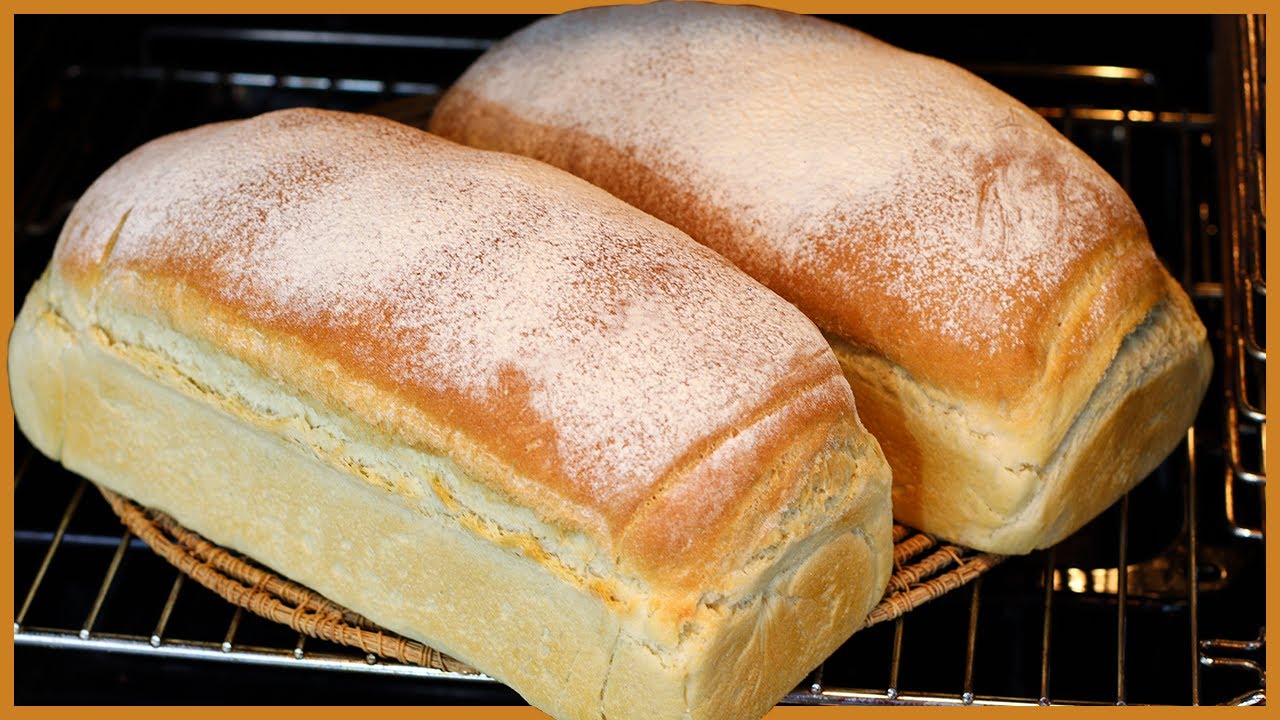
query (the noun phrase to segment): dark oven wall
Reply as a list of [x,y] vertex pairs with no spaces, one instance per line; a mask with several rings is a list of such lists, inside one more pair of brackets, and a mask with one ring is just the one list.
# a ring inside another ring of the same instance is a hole
[[[1249,534],[1261,521],[1258,483],[1238,482],[1242,465],[1261,472],[1257,434],[1235,437],[1224,428],[1224,397],[1231,396],[1219,378],[1211,387],[1191,440],[1123,502],[1054,550],[1011,559],[977,583],[856,636],[825,665],[818,682],[849,691],[848,702],[890,702],[907,697],[942,702],[1219,703],[1249,697],[1263,686],[1258,639],[1264,610],[1263,543]],[[15,20],[15,289],[18,303],[45,265],[70,206],[93,179],[121,155],[153,137],[199,124],[300,105],[375,112],[421,125],[436,98],[489,44],[532,21],[534,16],[405,16],[401,17],[136,17],[19,16]],[[15,428],[15,520],[16,694],[17,703],[520,703],[520,699],[500,685],[398,673],[394,667],[322,643],[307,643],[308,657],[332,654],[335,669],[291,662],[297,634],[240,613],[200,587],[175,580],[175,571],[126,535],[96,492],[34,451]],[[1218,191],[1223,154],[1214,71],[1224,61],[1212,18],[1200,16],[839,17],[832,17],[905,48],[939,56],[969,68],[1041,112],[1126,186],[1144,216],[1158,254],[1191,294],[1213,337],[1218,367],[1224,367],[1223,239]],[[187,656],[143,652],[163,613],[166,635],[212,650]],[[264,648],[280,655],[245,663],[240,647]],[[826,701],[836,697],[801,692],[789,696],[791,702]],[[1233,481],[1230,443],[1246,448]],[[143,639],[119,653],[112,638]]]

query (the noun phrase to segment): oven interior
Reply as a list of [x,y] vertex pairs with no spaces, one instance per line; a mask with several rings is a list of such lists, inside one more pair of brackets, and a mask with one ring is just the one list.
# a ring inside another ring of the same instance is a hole
[[[1216,360],[1215,378],[1186,442],[1129,496],[1059,547],[1006,561],[979,580],[852,638],[786,700],[798,704],[1265,704],[1265,227],[1262,207],[1264,19],[1257,17],[875,17],[835,18],[902,47],[937,55],[967,67],[1035,108],[1115,176],[1138,204],[1160,257],[1189,292],[1210,332]],[[435,99],[489,44],[534,20],[532,16],[417,16],[413,17],[16,17],[15,22],[15,304],[42,272],[72,203],[119,156],[153,137],[194,125],[301,105],[374,112],[421,125]],[[405,666],[311,639],[236,609],[181,575],[123,529],[94,487],[34,451],[15,425],[15,701],[19,704],[519,704],[519,696],[490,679]]]

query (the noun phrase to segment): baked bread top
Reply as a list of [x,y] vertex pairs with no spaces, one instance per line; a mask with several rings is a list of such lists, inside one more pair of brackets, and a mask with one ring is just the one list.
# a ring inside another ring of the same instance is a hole
[[[1109,175],[1032,111],[974,75],[943,61],[901,50],[849,28],[809,17],[752,7],[675,2],[582,10],[539,21],[496,46],[471,67],[438,105],[431,130],[469,144],[527,154],[567,169],[688,232],[800,307],[823,329],[863,350],[877,353],[954,403],[986,407],[994,416],[974,419],[977,432],[1006,423],[1016,432],[1032,419],[1055,428],[1034,442],[1050,453],[1127,335],[1165,293],[1165,280],[1134,205]],[[1045,418],[1044,394],[1060,387],[1065,399]]]
[[[325,404],[384,444],[401,443],[449,457],[506,502],[531,509],[541,521],[561,529],[566,547],[585,536],[599,561],[652,584],[683,586],[737,553],[755,553],[786,520],[780,513],[806,491],[808,466],[762,485],[759,471],[803,437],[811,450],[867,443],[837,363],[817,329],[793,307],[678,231],[566,173],[528,159],[466,148],[384,119],[315,110],[292,110],[180,132],[145,144],[105,172],[82,197],[67,222],[51,267],[51,297],[107,336],[133,332],[119,317],[144,317],[250,365],[294,394]],[[840,523],[838,513],[811,521],[818,528]],[[111,339],[147,344],[144,336]]]

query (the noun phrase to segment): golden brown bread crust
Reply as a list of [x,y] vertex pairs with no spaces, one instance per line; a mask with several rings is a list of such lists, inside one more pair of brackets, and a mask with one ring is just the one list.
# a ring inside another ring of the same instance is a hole
[[[854,412],[850,392],[828,382],[840,372],[815,329],[798,313],[677,232],[616,203],[609,208],[623,219],[592,238],[589,229],[560,250],[585,256],[567,271],[578,295],[596,298],[596,306],[626,308],[659,287],[671,301],[698,304],[701,289],[728,280],[734,305],[792,336],[790,344],[774,340],[770,350],[781,354],[766,371],[743,362],[727,364],[716,383],[751,383],[731,420],[723,411],[717,425],[690,430],[699,437],[686,446],[649,447],[649,465],[666,470],[643,477],[590,477],[609,470],[610,453],[623,457],[610,438],[570,459],[564,436],[572,418],[535,408],[531,393],[552,394],[513,357],[497,362],[492,386],[477,393],[465,379],[438,372],[429,363],[457,350],[453,338],[432,347],[434,326],[413,334],[415,319],[387,304],[405,299],[427,305],[424,316],[484,289],[449,279],[466,270],[465,261],[449,256],[460,249],[444,242],[407,261],[406,270],[460,294],[457,301],[395,286],[339,293],[326,301],[343,305],[345,312],[298,310],[294,287],[273,293],[266,279],[247,279],[236,248],[267,244],[269,231],[291,231],[290,221],[264,217],[304,214],[321,201],[333,202],[325,186],[348,188],[381,167],[343,157],[423,157],[413,171],[443,173],[453,164],[472,171],[465,183],[490,182],[530,205],[529,214],[550,214],[568,196],[586,197],[586,207],[612,201],[596,189],[525,160],[464,150],[409,128],[373,118],[299,111],[266,116],[238,125],[203,128],[159,140],[124,159],[91,188],[69,219],[53,263],[66,287],[95,302],[158,315],[162,322],[186,334],[233,348],[260,372],[293,384],[332,407],[346,407],[408,445],[439,450],[472,447],[466,454],[479,466],[496,463],[509,471],[488,473],[504,492],[537,509],[540,515],[584,530],[603,543],[616,544],[644,509],[721,444],[733,444],[739,429],[817,387],[827,388],[823,403],[796,409],[796,428],[810,422],[837,422]],[[241,177],[201,197],[171,199],[178,213],[145,198],[103,198],[125,182],[143,183],[174,154],[238,143],[255,144],[267,171],[245,168]],[[684,517],[688,526],[665,528],[686,553],[704,553],[704,539],[730,518],[750,482],[745,476],[721,475],[724,503]],[[739,343],[755,360],[765,348],[747,346],[769,330],[744,323],[706,342],[711,348],[688,347],[708,368],[722,364],[713,354]],[[668,311],[664,324],[648,328],[644,344],[698,343],[699,317]],[[598,359],[564,355],[556,359],[580,374],[594,373],[605,384],[611,370]],[[562,335],[576,332],[575,323],[592,323],[585,306],[559,309]],[[745,453],[777,453],[789,440],[789,428],[780,428]],[[626,551],[653,552],[654,566],[679,567],[664,554],[674,548],[650,543]],[[667,401],[705,404],[687,378],[676,381],[686,393]],[[503,246],[490,248],[495,259],[525,250]],[[537,192],[535,182],[562,183],[566,188]],[[109,202],[128,211],[120,216],[97,208]],[[389,392],[400,401],[388,409],[377,391]],[[139,217],[146,203],[156,206],[149,224]],[[346,141],[355,145],[339,155],[328,144]],[[291,146],[258,139],[281,134]],[[449,437],[429,434],[433,427],[451,428]],[[303,261],[287,257],[273,273]],[[615,402],[637,404],[644,398],[619,396]],[[537,242],[528,236],[514,238],[509,245]],[[592,483],[619,483],[603,493]],[[326,235],[316,245],[343,240]],[[645,389],[640,381],[619,391]],[[372,233],[392,232],[375,224]],[[634,232],[634,238],[607,235]],[[587,470],[575,473],[571,461]]]
[[[86,192],[64,226],[53,260],[17,318],[9,358],[16,418],[35,446],[99,483],[168,512],[213,540],[234,547],[397,630],[434,644],[507,681],[540,706],[567,717],[596,717],[604,706],[640,712],[634,697],[662,697],[662,715],[721,718],[761,713],[857,627],[883,591],[891,566],[888,468],[876,442],[861,425],[839,366],[817,329],[795,309],[688,237],[578,179],[527,159],[470,149],[376,118],[299,109],[205,127],[153,141],[118,162]],[[722,698],[717,691],[748,675],[755,690]],[[511,644],[546,649],[541,664],[511,650]]]
[[[821,328],[882,352],[918,378],[977,401],[1013,404],[1059,382],[1081,352],[1109,357],[1126,331],[1087,321],[1092,310],[1146,312],[1165,291],[1140,217],[1113,179],[1030,110],[952,64],[899,50],[831,22],[747,6],[663,4],[588,9],[536,23],[484,55],[443,98],[430,121],[433,132],[481,148],[516,152],[562,167],[689,233],[804,310]],[[808,119],[819,103],[852,113],[871,115],[884,139],[838,148],[835,181],[855,185],[864,171],[859,154],[895,159],[885,140],[920,151],[911,161],[945,166],[950,187],[919,193],[918,184],[936,179],[925,171],[902,167],[891,191],[846,193],[815,185],[830,196],[819,217],[805,218],[801,245],[779,235],[792,222],[773,196],[748,196],[737,210],[729,193],[760,188],[708,188],[713,176],[758,155],[787,164],[810,163],[804,149],[831,116]],[[1000,266],[1001,255],[1016,250],[1015,232],[1042,231],[1004,205],[1025,199],[1047,206],[1024,211],[1062,214],[1039,242],[1060,243],[1062,260],[1050,274],[1031,264]],[[995,316],[999,323],[990,337],[943,342],[929,293]],[[939,217],[972,200],[972,226],[943,228],[945,251],[974,246],[979,262],[965,266],[952,252],[902,251],[902,247],[938,232]],[[739,105],[693,104],[723,136],[742,135],[740,142],[699,148],[715,138],[680,104],[710,89],[745,97]],[[974,104],[984,111],[952,146],[945,145],[947,113],[961,115]],[[746,108],[777,124],[776,135],[758,136],[732,117]],[[611,109],[640,87],[656,87],[660,101],[634,100],[621,119]],[[804,41],[842,50],[805,66]],[[895,117],[894,105],[918,110],[938,125]],[[877,80],[875,63],[900,66],[901,71]],[[676,138],[676,147],[658,146],[658,126]],[[895,286],[910,276],[924,283],[918,293]],[[546,99],[551,82],[573,90]],[[789,101],[776,93],[782,85],[791,86]],[[920,77],[920,86],[905,86],[907,75]],[[751,33],[769,38],[749,47]],[[992,263],[999,274],[982,277]]]
[[[1183,293],[1168,282],[1135,208],[1115,181],[1033,112],[974,76],[939,60],[908,53],[834,24],[766,9],[660,2],[642,7],[594,8],[543,20],[502,42],[478,61],[442,99],[431,120],[432,131],[474,146],[520,153],[563,167],[684,230],[796,304],[832,338],[856,348],[856,354],[881,357],[942,403],[969,417],[973,432],[1021,447],[1005,456],[1016,467],[1043,468],[1060,447],[1131,332],[1160,304]],[[929,438],[896,437],[899,409],[872,407],[867,424],[883,443],[897,480],[917,484],[916,446]],[[1179,350],[1204,361],[1204,331],[1193,315],[1182,319],[1190,342]],[[982,546],[981,533],[948,536],[992,551],[1021,552],[1031,545]],[[1195,408],[1204,390],[1202,382],[1171,401]],[[969,457],[950,455],[979,467],[989,461],[976,446]]]
[[[758,236],[750,220],[715,207],[696,187],[678,182],[603,139],[572,127],[536,123],[468,91],[465,78],[440,101],[430,123],[431,131],[470,146],[525,155],[562,168],[597,185],[633,205],[684,230],[799,307],[823,329],[864,344],[896,360],[918,377],[979,401],[1016,404],[1044,389],[1072,379],[1086,385],[1090,372],[1076,373],[1077,363],[1092,361],[1095,380],[1105,366],[1107,339],[1117,345],[1122,335],[1110,331],[1116,325],[1132,327],[1164,293],[1158,263],[1137,214],[1117,211],[1101,220],[1114,222],[1041,296],[1009,295],[1028,340],[1005,344],[992,353],[960,344],[942,344],[920,319],[921,308],[873,287],[851,295],[840,287],[840,277],[880,278],[887,283],[901,271],[885,261],[884,247],[901,231],[884,232],[873,215],[862,224],[810,237],[816,258],[804,266],[755,251],[770,240]],[[1105,286],[1101,293],[1078,292],[1078,289]],[[850,252],[848,240],[857,242],[858,252]],[[910,213],[928,214],[928,208],[914,208]],[[1036,158],[1036,162],[1049,167],[1048,158]]]

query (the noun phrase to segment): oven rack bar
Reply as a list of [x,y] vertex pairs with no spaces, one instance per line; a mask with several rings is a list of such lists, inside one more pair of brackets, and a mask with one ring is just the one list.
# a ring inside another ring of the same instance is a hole
[[1218,20],[1219,45],[1229,49],[1225,56],[1219,85],[1225,140],[1221,147],[1223,227],[1228,240],[1224,246],[1224,305],[1225,323],[1224,402],[1229,464],[1224,474],[1223,489],[1227,523],[1236,536],[1250,540],[1264,539],[1263,516],[1256,514],[1252,522],[1240,519],[1239,504],[1265,508],[1265,397],[1266,345],[1258,326],[1265,315],[1266,293],[1265,264],[1265,127],[1261,48],[1265,41],[1265,16],[1242,16]]
[[[17,638],[17,645],[76,651],[127,653],[185,660],[230,661],[253,665],[313,669],[471,682],[497,682],[488,676],[451,672],[430,668],[328,653],[298,656],[292,651],[279,648],[248,646],[229,652],[216,643],[179,640],[172,640],[156,647],[136,636],[102,634],[86,640],[73,633],[41,628],[28,628]],[[936,693],[907,693],[891,696],[884,692],[831,689],[819,691],[799,691],[789,694],[783,702],[798,705],[882,705],[886,704],[938,706],[1026,706],[1024,699],[980,696],[958,697]],[[1068,704],[1100,706],[1104,703],[1081,701]]]
[[[84,66],[75,65],[67,68],[67,77],[107,77],[158,82],[165,81],[226,88],[268,88],[375,95],[390,95],[401,96],[422,95],[439,96],[445,88],[436,83],[363,78],[225,71],[154,65]],[[1212,129],[1216,118],[1213,113],[1183,111],[1160,111],[1147,109],[1070,106],[1041,106],[1031,108],[1049,120],[1060,120],[1068,118],[1079,121],[1101,123],[1116,123],[1125,122],[1184,127],[1203,130]],[[1060,72],[1068,72],[1071,68],[1064,67]]]
[[109,633],[94,634],[84,638],[78,633],[52,628],[25,628],[14,637],[16,645],[69,650],[121,653],[179,659],[230,662],[257,665],[342,671],[471,682],[498,682],[487,675],[446,671],[434,668],[384,661],[372,655],[298,652],[295,648],[282,648],[251,645],[227,647],[225,643],[166,638],[158,644],[140,636]]
[[278,74],[262,72],[230,72],[190,68],[147,65],[136,66],[130,65],[113,67],[76,65],[66,69],[67,77],[113,77],[119,79],[183,83],[205,86],[250,89],[277,89],[349,93],[359,95],[393,95],[397,96],[438,95],[444,90],[439,84],[427,82],[289,74]]

